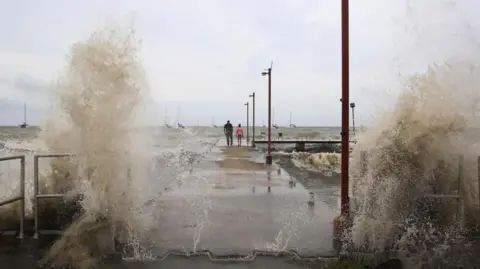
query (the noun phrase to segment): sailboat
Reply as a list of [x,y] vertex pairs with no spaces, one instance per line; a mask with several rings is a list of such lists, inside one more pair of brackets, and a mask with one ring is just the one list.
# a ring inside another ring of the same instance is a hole
[[21,128],[27,128],[28,126],[27,122],[26,109],[26,103],[24,103],[24,122],[18,126]]
[[217,126],[214,121],[214,117],[212,115],[212,126],[215,128],[217,128]]
[[177,126],[175,127],[183,129],[186,127],[180,123],[180,106],[178,106],[177,109]]
[[169,125],[168,110],[167,108],[165,114],[164,126],[168,128],[170,128],[173,126]]
[[280,127],[278,125],[274,123],[274,114],[275,112],[273,108],[272,111],[272,128],[273,126],[276,130],[277,129]]
[[292,128],[296,128],[296,125],[294,124],[292,124],[292,112],[290,112],[290,116],[289,127]]

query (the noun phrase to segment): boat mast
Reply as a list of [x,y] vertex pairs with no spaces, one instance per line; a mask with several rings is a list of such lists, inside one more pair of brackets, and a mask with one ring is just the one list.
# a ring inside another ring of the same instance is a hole
[[180,110],[180,106],[177,106],[177,117],[176,124],[178,128],[180,121],[180,115],[181,111]]
[[169,121],[168,123],[168,108],[164,111],[166,111],[165,114],[164,124],[167,125],[168,125]]
[[26,107],[26,103],[24,103],[24,121],[25,125],[27,122]]

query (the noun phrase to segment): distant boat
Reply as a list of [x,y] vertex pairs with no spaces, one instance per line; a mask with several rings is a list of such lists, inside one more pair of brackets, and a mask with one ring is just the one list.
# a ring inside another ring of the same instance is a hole
[[21,128],[27,128],[28,126],[27,122],[26,109],[26,103],[24,103],[24,122],[18,126]]
[[292,112],[290,112],[290,118],[289,127],[292,128],[296,128],[296,125],[294,124],[292,124]]
[[277,124],[273,123],[275,121],[274,118],[275,114],[275,110],[273,108],[272,111],[272,127],[274,127],[276,129],[280,128],[279,127]]
[[181,113],[180,106],[178,106],[177,109],[177,121],[176,119],[177,124],[177,128],[179,128],[184,129],[185,127],[184,125],[180,123],[180,117]]
[[168,109],[166,109],[165,115],[164,126],[168,128],[169,128],[173,127],[169,124],[168,112]]
[[217,126],[214,122],[214,118],[212,115],[212,126],[215,128],[217,128]]

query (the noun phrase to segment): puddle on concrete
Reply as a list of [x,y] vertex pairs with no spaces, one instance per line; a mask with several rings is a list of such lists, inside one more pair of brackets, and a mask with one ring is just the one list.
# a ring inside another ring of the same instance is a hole
[[258,163],[251,161],[247,159],[234,159],[231,158],[220,161],[217,162],[221,168],[232,169],[254,170],[265,170],[265,165],[262,163]]

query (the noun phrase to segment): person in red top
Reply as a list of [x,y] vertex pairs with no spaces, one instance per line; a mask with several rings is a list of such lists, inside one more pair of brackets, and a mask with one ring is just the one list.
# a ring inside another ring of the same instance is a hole
[[236,130],[237,137],[238,143],[239,148],[241,145],[241,143],[243,135],[243,127],[242,129],[241,124],[239,124]]

